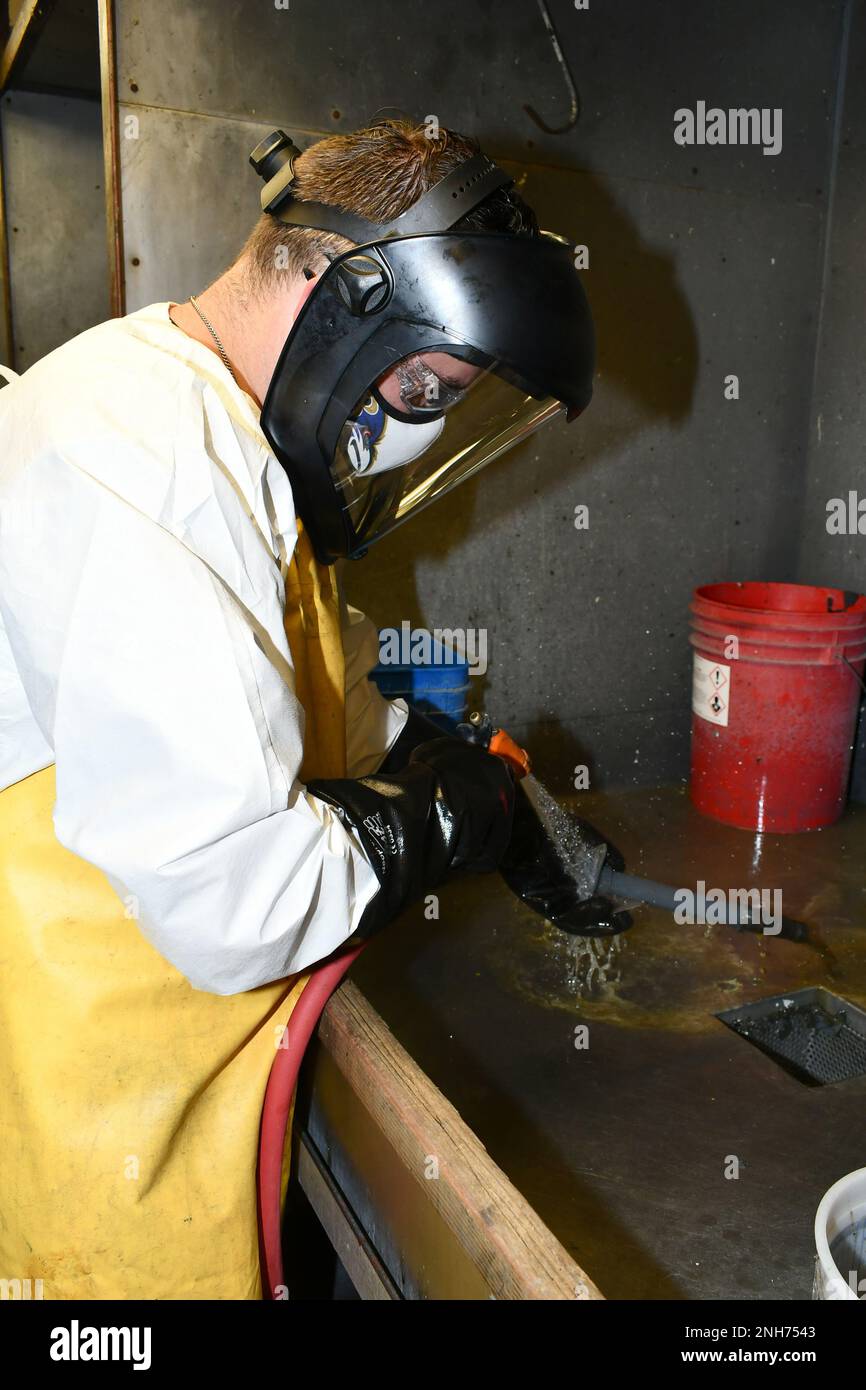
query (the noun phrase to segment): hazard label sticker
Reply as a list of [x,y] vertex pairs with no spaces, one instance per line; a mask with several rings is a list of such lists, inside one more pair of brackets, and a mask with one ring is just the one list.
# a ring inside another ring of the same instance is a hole
[[728,726],[731,688],[731,667],[723,663],[713,662],[694,652],[692,703],[692,710],[704,719],[719,725]]

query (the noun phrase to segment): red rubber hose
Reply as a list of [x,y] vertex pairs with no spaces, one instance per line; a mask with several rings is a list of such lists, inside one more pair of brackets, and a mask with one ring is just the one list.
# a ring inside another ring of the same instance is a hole
[[310,1038],[331,995],[366,944],[362,944],[324,962],[312,972],[289,1019],[271,1068],[264,1099],[260,1134],[257,1184],[261,1272],[264,1300],[276,1300],[284,1287],[281,1229],[282,1222],[281,1201],[282,1164],[290,1110],[299,1072]]

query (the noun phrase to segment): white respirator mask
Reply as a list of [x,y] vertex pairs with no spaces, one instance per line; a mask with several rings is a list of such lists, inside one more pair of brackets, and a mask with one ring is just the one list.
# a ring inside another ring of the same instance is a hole
[[345,422],[337,447],[337,453],[343,457],[349,469],[355,474],[370,476],[400,468],[420,457],[441,435],[445,424],[444,416],[431,420],[410,421],[395,417],[375,395],[371,394],[358,414]]

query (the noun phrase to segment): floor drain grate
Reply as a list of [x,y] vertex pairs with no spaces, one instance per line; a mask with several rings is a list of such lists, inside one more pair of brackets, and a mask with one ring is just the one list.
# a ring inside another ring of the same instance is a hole
[[787,995],[780,995],[716,1015],[722,1022],[771,1057],[800,1080],[811,1085],[821,1085],[845,1081],[866,1074],[866,1012],[822,988],[809,988]]

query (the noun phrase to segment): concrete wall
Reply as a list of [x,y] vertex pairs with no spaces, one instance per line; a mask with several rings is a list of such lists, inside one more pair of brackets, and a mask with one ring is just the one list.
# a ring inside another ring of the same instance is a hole
[[[580,119],[565,135],[544,134],[526,114],[530,104],[552,125],[567,118],[571,98],[536,6],[520,0],[469,0],[432,25],[428,0],[350,8],[343,0],[292,0],[289,8],[225,0],[120,0],[117,7],[127,307],[195,292],[228,262],[254,220],[259,189],[245,157],[262,132],[280,124],[303,142],[354,127],[390,107],[477,134],[488,151],[507,163],[545,224],[589,245],[588,289],[599,329],[600,367],[594,406],[570,428],[557,422],[348,569],[349,594],[382,625],[483,626],[489,633],[490,668],[475,697],[532,748],[543,776],[562,788],[577,762],[589,762],[595,784],[686,777],[688,762],[690,662],[686,610],[693,585],[724,578],[794,578],[798,564],[798,532],[806,501],[806,455],[844,17],[844,0],[788,0],[595,4],[581,12],[568,0],[550,6],[579,93]],[[674,111],[702,100],[711,106],[783,108],[783,148],[774,158],[751,146],[680,147],[673,139]],[[740,376],[740,400],[723,399],[726,374]],[[574,530],[574,507],[590,506],[589,530]]]
[[[0,363],[11,365],[12,357],[12,347],[9,326],[10,320],[9,305],[10,287],[8,281],[8,268],[5,247],[5,199],[0,210]],[[0,102],[0,199],[4,199],[5,172],[3,162],[3,149],[2,126],[3,117],[2,102]]]
[[85,98],[16,90],[3,96],[2,133],[14,346],[14,367],[19,372],[73,336],[109,316],[109,307],[101,117],[99,103]]
[[[866,514],[863,518],[863,534],[832,535],[827,532],[828,500],[847,497],[852,490],[866,500],[866,363],[863,356],[866,331],[866,58],[866,2],[855,0],[846,9],[845,60],[840,77],[840,93],[844,98],[838,112],[833,151],[830,210],[819,302],[819,331],[809,423],[804,502],[799,528],[798,579],[805,583],[837,586],[866,593]],[[866,800],[866,721],[862,717],[851,792],[859,800]]]

